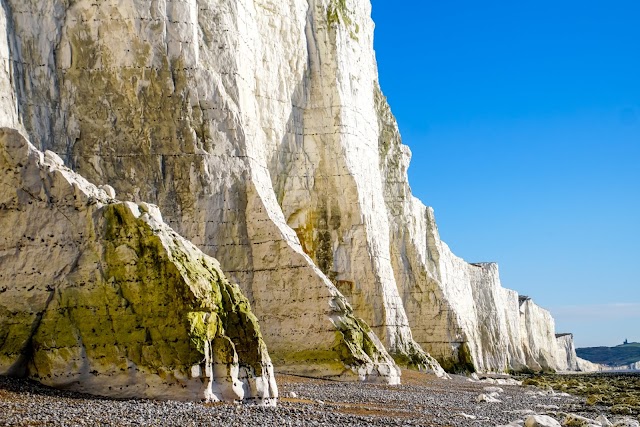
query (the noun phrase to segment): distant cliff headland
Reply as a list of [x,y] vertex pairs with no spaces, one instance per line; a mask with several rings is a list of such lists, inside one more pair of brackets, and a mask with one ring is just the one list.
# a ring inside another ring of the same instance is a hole
[[576,348],[577,356],[588,361],[612,367],[628,367],[640,370],[640,343],[636,342],[626,343],[613,347],[596,347]]

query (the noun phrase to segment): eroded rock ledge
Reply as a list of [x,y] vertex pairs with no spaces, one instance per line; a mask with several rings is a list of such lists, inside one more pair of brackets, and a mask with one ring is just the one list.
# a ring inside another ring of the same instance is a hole
[[139,397],[184,400],[255,400],[274,404],[277,394],[272,365],[256,319],[238,287],[230,284],[221,271],[217,261],[203,253],[164,224],[156,206],[143,203],[119,202],[110,187],[98,188],[64,166],[57,154],[37,151],[18,131],[2,127],[0,135],[0,229],[4,230],[0,238],[0,374],[26,376],[47,385],[118,398]]

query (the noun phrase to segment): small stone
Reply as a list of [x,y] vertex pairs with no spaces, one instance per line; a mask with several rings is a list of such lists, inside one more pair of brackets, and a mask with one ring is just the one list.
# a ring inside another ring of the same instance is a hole
[[493,396],[485,394],[481,394],[476,397],[476,402],[481,403],[481,402],[492,403],[501,403],[501,400],[498,399]]
[[464,413],[456,413],[455,416],[462,417],[466,419],[472,420],[476,420],[478,418],[474,415],[472,415]]
[[630,415],[634,412],[633,411],[629,406],[623,404],[619,404],[611,407],[610,411],[615,414],[626,415]]
[[163,222],[163,219],[160,211],[158,206],[149,203],[143,202],[142,202],[138,204],[138,206],[140,211],[149,215],[149,217],[153,218],[159,222]]
[[101,185],[99,188],[103,190],[107,195],[107,197],[111,199],[115,199],[116,195],[116,193],[113,187],[109,185]]
[[561,427],[561,425],[558,421],[553,418],[549,416],[543,415],[533,415],[528,417],[525,421],[525,427]]
[[596,424],[596,421],[587,418],[576,414],[568,414],[564,419],[562,425],[572,427],[586,427],[590,425]]
[[613,424],[613,427],[640,427],[640,423],[637,421],[633,419],[629,418],[625,418],[620,420],[619,420]]
[[538,404],[537,403],[536,408],[538,408],[546,410],[558,410],[560,409],[558,405],[552,405]]
[[47,149],[44,153],[44,160],[52,164],[60,167],[64,166],[64,162],[63,161],[57,154],[52,151],[48,150]]
[[522,386],[522,381],[519,381],[512,378],[508,378],[506,379],[497,379],[495,382],[495,384],[502,385]]
[[595,421],[597,421],[603,427],[612,427],[613,425],[607,418],[606,416],[602,415],[601,415],[597,417]]

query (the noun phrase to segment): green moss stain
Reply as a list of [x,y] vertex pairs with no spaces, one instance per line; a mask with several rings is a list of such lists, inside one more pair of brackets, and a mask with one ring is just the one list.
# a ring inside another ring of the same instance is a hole
[[248,368],[252,372],[257,375],[262,375],[263,371],[263,364],[267,356],[267,349],[262,337],[258,321],[256,317],[251,310],[249,302],[241,293],[240,288],[236,285],[232,285],[225,281],[221,289],[224,310],[222,314],[222,319],[225,333],[235,345],[235,348],[242,365]]
[[438,357],[437,359],[441,366],[446,372],[453,373],[461,373],[463,374],[476,372],[476,369],[470,349],[466,342],[461,342],[452,356],[448,357]]
[[341,358],[347,365],[358,366],[364,363],[378,360],[379,352],[369,335],[371,331],[368,325],[356,317],[349,316],[342,319],[342,322],[338,325],[336,350],[340,352]]
[[9,375],[23,376],[25,372],[24,360],[30,355],[31,338],[34,330],[40,320],[39,313],[9,311],[5,306],[0,306],[0,367],[7,370],[5,373]]
[[402,143],[395,119],[386,98],[382,92],[379,85],[376,81],[374,84],[374,103],[378,118],[380,131],[378,145],[381,170],[387,170],[389,175],[397,176],[400,171],[400,161],[401,151],[400,147]]
[[[200,150],[210,151],[214,147],[208,124],[196,95],[191,92],[193,69],[181,58],[169,59],[164,51],[156,49],[148,42],[134,37],[130,41],[131,66],[123,66],[111,59],[108,44],[90,38],[91,31],[88,25],[80,21],[66,32],[73,57],[71,68],[60,70],[61,98],[69,100],[69,105],[63,106],[77,129],[74,140],[68,141],[67,146],[55,147],[58,152],[69,154],[70,165],[92,182],[103,182],[106,177],[120,194],[135,195],[141,199],[172,207],[166,211],[180,217],[179,209],[188,210],[195,204],[197,195],[190,191],[190,170],[193,164],[197,171],[203,167],[196,153]],[[120,28],[125,22],[115,20],[101,23],[101,31],[134,33],[134,29]],[[195,173],[196,179],[204,179],[204,173]],[[174,153],[181,153],[182,157],[176,157]],[[145,176],[142,182],[138,176]]]
[[317,204],[317,209],[308,211],[305,223],[295,228],[294,229],[305,253],[311,257],[314,262],[326,276],[336,284],[336,273],[333,269],[334,265],[334,253],[333,249],[334,241],[339,239],[341,223],[341,213],[339,207],[334,203],[329,210],[327,206],[327,200],[321,199]]
[[353,21],[353,12],[347,7],[347,0],[330,0],[328,6],[327,4],[326,17],[327,25],[331,28],[338,26],[342,26],[349,31],[349,35],[353,40],[357,41],[361,26]]
[[330,0],[330,1],[327,7],[327,12],[326,16],[327,22],[330,26],[337,24],[341,24],[349,27],[352,23],[351,16],[350,18],[351,13],[347,6],[347,0]]
[[186,315],[189,321],[189,334],[191,339],[191,343],[200,353],[205,354],[205,350],[207,343],[213,341],[219,333],[220,321],[215,313],[203,312],[191,312]]
[[[104,207],[103,216],[96,219],[96,228],[102,229],[103,245],[86,251],[79,263],[78,271],[69,275],[67,285],[58,289],[33,339],[33,357],[29,367],[33,377],[46,379],[59,374],[62,365],[70,372],[82,371],[86,366],[103,371],[117,370],[125,372],[133,367],[164,377],[178,371],[188,377],[191,367],[208,359],[217,363],[239,363],[260,376],[268,356],[256,319],[238,287],[229,283],[209,258],[195,251],[188,251],[177,238],[169,245],[143,221],[136,218],[124,204],[114,204]],[[98,260],[99,270],[89,270],[83,258]]]
[[320,205],[317,217],[318,220],[315,232],[315,261],[319,268],[326,274],[330,272],[333,266],[333,255],[331,233],[329,226],[329,219],[327,209],[325,203]]
[[320,349],[294,350],[289,352],[272,354],[274,362],[285,366],[307,366],[317,370],[328,376],[336,376],[347,374],[358,367],[383,361],[384,357],[370,337],[371,330],[363,321],[349,314],[341,318],[334,335],[333,343],[327,343],[326,348]]
[[[69,277],[70,285],[58,291],[34,338],[34,353],[43,356],[34,360],[34,367],[40,377],[52,374],[43,359],[56,348],[79,349],[69,353],[69,363],[74,364],[81,348],[86,354],[86,359],[105,368],[115,366],[127,370],[130,362],[153,373],[169,372],[175,369],[185,372],[204,358],[203,348],[196,339],[201,330],[190,326],[190,312],[199,306],[198,300],[168,256],[158,236],[145,224],[135,218],[124,204],[106,206],[104,213],[104,250],[101,261],[102,274],[94,274],[81,271]],[[215,306],[215,298],[206,305]],[[208,319],[216,319],[215,312]]]
[[592,374],[558,375],[554,374],[533,375],[523,380],[523,385],[532,385],[544,389],[550,387],[557,391],[584,396],[588,405],[599,405],[608,406],[612,413],[624,415],[640,415],[640,377],[632,373],[598,373]]

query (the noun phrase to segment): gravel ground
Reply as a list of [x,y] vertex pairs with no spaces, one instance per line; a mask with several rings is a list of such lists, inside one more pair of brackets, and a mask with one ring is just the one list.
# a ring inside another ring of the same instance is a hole
[[[463,377],[454,377],[450,380],[442,380],[430,375],[413,372],[404,372],[402,386],[344,383],[280,375],[278,379],[281,397],[276,408],[223,404],[214,404],[136,400],[114,400],[55,390],[27,381],[0,377],[0,426],[205,426],[479,426],[494,426],[524,419],[530,413],[548,414],[562,421],[563,413],[575,413],[594,419],[601,413],[614,420],[605,407],[585,405],[583,398],[541,390],[530,386],[491,385],[485,382],[472,382]],[[496,397],[500,402],[477,402],[478,395],[492,392],[484,387],[501,387]]]

